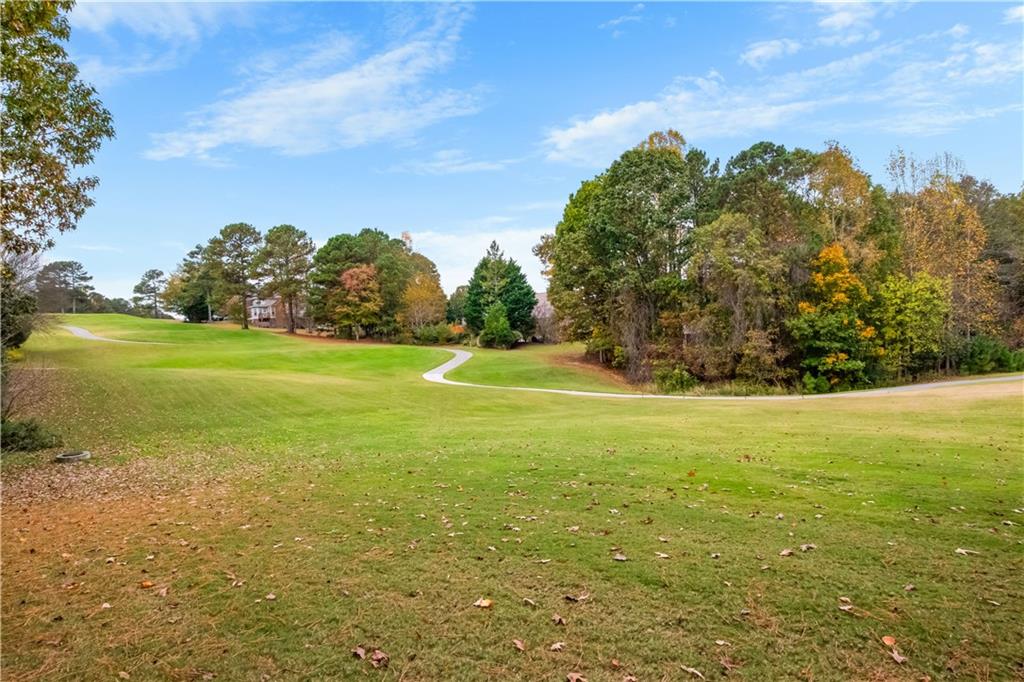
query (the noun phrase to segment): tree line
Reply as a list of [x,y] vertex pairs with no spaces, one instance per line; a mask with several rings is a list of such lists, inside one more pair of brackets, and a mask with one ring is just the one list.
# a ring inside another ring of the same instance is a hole
[[358,340],[367,337],[390,340],[411,340],[423,343],[443,343],[457,340],[464,331],[477,335],[485,331],[486,314],[493,308],[501,314],[491,314],[503,328],[483,337],[484,344],[507,347],[532,332],[532,310],[537,300],[520,267],[493,244],[478,265],[470,282],[446,297],[435,263],[414,249],[408,233],[397,239],[378,229],[365,229],[356,234],[337,234],[318,249],[307,233],[291,225],[277,225],[264,234],[248,223],[235,223],[225,227],[205,244],[197,245],[165,280],[161,271],[149,271],[136,288],[136,293],[151,293],[155,312],[157,299],[191,322],[209,321],[215,314],[235,318],[247,329],[251,298],[279,297],[286,315],[287,332],[294,332],[302,321],[307,327]]
[[1010,351],[1024,344],[1024,193],[1000,194],[991,184],[964,173],[959,162],[947,155],[924,163],[897,150],[889,162],[890,189],[878,184],[858,167],[849,151],[832,141],[820,153],[761,141],[721,165],[672,130],[652,134],[644,143],[623,153],[608,169],[582,184],[566,204],[561,221],[535,248],[549,279],[549,298],[568,338],[585,342],[589,353],[603,362],[623,369],[635,381],[655,380],[663,390],[684,390],[699,381],[801,386],[817,393],[900,379],[930,371],[1014,369],[1024,367],[1024,353]]

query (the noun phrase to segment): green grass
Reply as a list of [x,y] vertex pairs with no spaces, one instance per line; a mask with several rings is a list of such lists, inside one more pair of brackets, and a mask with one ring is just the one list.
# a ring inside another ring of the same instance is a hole
[[[250,679],[561,680],[575,669],[591,680],[685,680],[684,665],[721,680],[726,657],[738,679],[1011,679],[1022,675],[1022,534],[1024,495],[1021,386],[1002,384],[883,397],[773,403],[624,401],[434,385],[419,376],[450,356],[436,348],[318,342],[265,332],[81,314],[67,321],[99,334],[175,345],[113,344],[80,340],[61,331],[31,339],[25,356],[56,370],[42,373],[54,388],[38,411],[74,445],[94,451],[90,464],[62,467],[23,454],[4,457],[2,652],[4,680],[145,679]],[[479,353],[451,379],[614,391],[615,380],[555,356],[572,350],[547,348]],[[349,654],[356,645],[382,648],[392,659],[382,672]],[[891,634],[908,662],[898,665],[879,640]],[[495,600],[489,611],[471,606],[480,596]],[[857,607],[853,613],[839,610],[841,596]],[[563,597],[584,592],[591,597],[575,604]]]
[[636,392],[633,388],[616,378],[612,373],[597,366],[583,361],[583,346],[578,344],[543,345],[523,345],[511,351],[476,348],[471,349],[477,361],[471,361],[448,373],[447,378],[463,382],[504,386],[518,386],[623,393]]

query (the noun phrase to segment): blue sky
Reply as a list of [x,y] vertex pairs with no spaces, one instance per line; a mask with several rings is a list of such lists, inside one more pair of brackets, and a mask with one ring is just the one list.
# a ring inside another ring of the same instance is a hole
[[80,3],[73,12],[70,52],[114,116],[118,137],[103,147],[92,170],[102,179],[93,206],[74,232],[62,236],[47,258],[80,260],[93,275],[96,288],[109,296],[127,296],[143,271],[154,266],[170,272],[189,247],[207,239],[226,223],[244,221],[263,229],[282,223],[295,224],[321,243],[334,234],[375,226],[395,235],[411,231],[415,247],[437,262],[446,291],[465,281],[491,238],[522,263],[535,288],[545,287],[530,247],[556,224],[568,194],[653,130],[675,127],[694,145],[723,160],[760,139],[819,150],[831,138],[849,147],[863,169],[882,182],[886,158],[898,146],[925,158],[948,150],[965,161],[968,171],[1012,192],[1022,185],[1022,34],[1024,7],[1020,4],[893,2],[868,4],[807,3],[379,4],[331,3]]

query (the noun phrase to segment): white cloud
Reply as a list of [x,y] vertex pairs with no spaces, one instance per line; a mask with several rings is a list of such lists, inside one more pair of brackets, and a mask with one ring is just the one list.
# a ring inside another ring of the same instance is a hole
[[877,7],[874,3],[845,1],[841,2],[816,2],[817,9],[826,15],[817,22],[819,27],[825,30],[835,32],[853,29],[862,29],[869,26],[877,11]]
[[604,22],[598,26],[599,30],[612,29],[612,38],[620,38],[623,32],[619,27],[628,23],[637,23],[643,20],[641,14],[644,9],[644,3],[637,3],[630,8],[629,12]]
[[234,145],[268,148],[287,155],[306,155],[342,148],[351,148],[385,140],[405,140],[438,121],[478,111],[476,94],[452,89],[431,89],[426,81],[452,64],[469,9],[463,6],[444,5],[438,8],[428,27],[356,63],[334,64],[332,69],[318,59],[315,66],[291,71],[283,76],[258,76],[241,90],[192,114],[188,125],[181,130],[153,135],[153,146],[145,155],[156,160],[187,157],[216,162],[215,152],[224,147]]
[[507,257],[514,259],[522,268],[532,286],[539,291],[545,290],[547,285],[541,273],[541,263],[532,252],[532,247],[539,242],[542,235],[552,230],[551,226],[540,228],[510,227],[495,227],[493,220],[484,219],[476,222],[480,226],[471,232],[460,233],[436,231],[412,232],[413,248],[422,253],[434,261],[441,276],[442,287],[450,293],[458,286],[468,282],[478,261],[483,257],[492,240],[497,241]]
[[765,63],[780,57],[793,54],[800,50],[801,46],[799,42],[789,39],[777,39],[751,43],[740,57],[740,61],[758,69],[762,68]]
[[139,35],[156,38],[168,42],[196,41],[206,34],[216,31],[225,18],[239,15],[245,10],[239,3],[180,2],[81,2],[75,5],[69,19],[73,28],[98,33],[106,33],[115,27],[123,27]]
[[73,248],[85,251],[100,252],[122,253],[125,251],[121,248],[107,245],[76,245],[71,247]]
[[[75,55],[84,80],[100,87],[106,87],[133,76],[169,70],[177,67],[190,56],[201,39],[217,32],[225,22],[243,20],[247,15],[247,9],[239,3],[162,2],[79,2],[72,10],[69,19],[74,31],[86,31],[103,36],[112,47],[109,54],[102,57],[95,54]],[[147,39],[143,47],[130,40],[139,37]],[[127,39],[124,32],[131,34]]]
[[1005,10],[1003,16],[1003,23],[1009,23],[1024,22],[1024,5],[1019,4]]
[[[811,68],[768,76],[747,84],[730,84],[716,74],[698,78],[681,78],[657,96],[581,118],[548,131],[542,143],[547,159],[600,168],[657,129],[676,128],[692,139],[745,136],[798,123],[805,129],[820,129],[824,136],[845,128],[853,110],[860,109],[857,126],[868,129],[876,125],[900,133],[926,135],[949,130],[970,121],[987,118],[1019,106],[1019,101],[1002,84],[1019,80],[1024,69],[1018,43],[949,43],[950,31],[944,31],[886,44]],[[1003,100],[975,106],[976,94],[983,92]]]
[[406,172],[424,175],[446,175],[451,174],[502,170],[516,161],[512,159],[506,159],[493,161],[473,160],[462,150],[454,149],[437,151],[429,160],[420,160],[404,162],[391,168],[392,172]]

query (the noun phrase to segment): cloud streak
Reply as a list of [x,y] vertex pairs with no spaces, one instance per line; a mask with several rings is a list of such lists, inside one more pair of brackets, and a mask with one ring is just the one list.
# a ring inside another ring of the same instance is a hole
[[[805,129],[820,129],[824,135],[850,127],[846,122],[855,110],[858,127],[923,136],[949,131],[970,121],[988,118],[1021,106],[1004,85],[1019,79],[1024,71],[1019,45],[1008,43],[959,43],[965,32],[959,24],[948,30],[884,44],[818,66],[766,76],[747,84],[729,84],[716,71],[702,77],[681,77],[654,97],[577,119],[548,131],[541,144],[548,160],[593,167],[604,166],[619,153],[643,139],[650,131],[672,127],[695,139],[745,136],[798,123]],[[976,106],[974,99],[980,93],[1003,101]],[[852,26],[853,19],[836,19],[835,25]]]
[[[183,129],[154,135],[152,147],[145,153],[149,159],[160,160],[188,157],[213,163],[223,160],[217,154],[227,147],[254,147],[270,149],[284,155],[299,156],[361,146],[386,140],[404,140],[440,121],[477,112],[479,98],[472,92],[446,88],[430,88],[427,82],[452,64],[470,10],[462,6],[447,5],[439,7],[427,26],[400,42],[350,64],[345,50],[333,55],[328,44],[311,46],[310,51],[324,57],[311,60],[313,66],[292,68],[282,75],[256,73],[243,90],[194,112]],[[326,40],[338,40],[336,34]]]

